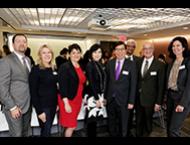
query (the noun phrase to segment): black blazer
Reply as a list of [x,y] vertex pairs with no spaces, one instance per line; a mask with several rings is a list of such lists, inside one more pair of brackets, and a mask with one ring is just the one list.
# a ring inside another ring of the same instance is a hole
[[[190,62],[189,58],[185,58],[182,63],[179,69],[180,69],[179,72],[177,80],[177,85],[178,91],[176,92],[178,97],[179,97],[179,105],[186,107],[189,105],[190,105]],[[169,77],[171,69],[173,65],[174,61],[172,63],[168,65],[167,74],[166,89],[167,91],[168,85]]]
[[138,81],[137,98],[142,106],[146,106],[148,107],[156,105],[154,104],[160,104],[161,106],[163,99],[164,95],[165,81],[165,67],[163,63],[158,60],[154,58],[147,72],[143,78],[141,74],[141,69],[144,58],[140,58],[142,59],[137,63],[138,71]]
[[103,67],[103,65],[98,62],[92,61],[88,62],[88,63],[86,67],[86,74],[88,81],[88,87],[87,85],[89,95],[92,96],[94,96],[95,100],[98,100],[99,99],[98,94],[103,93],[105,92],[106,82],[106,73]]
[[[115,80],[115,71],[116,59],[114,58],[108,62],[106,66],[107,78],[107,84],[105,96],[107,100],[108,104],[113,100],[113,96],[116,100],[119,105],[126,105],[130,103],[133,104],[135,103],[136,91],[137,76],[136,71],[136,66],[134,62],[127,59],[124,60],[124,63],[118,80]],[[117,94],[114,97],[113,95]]]
[[79,79],[77,75],[77,72],[76,72],[74,67],[70,60],[69,61],[61,65],[59,70],[58,71],[58,80],[60,93],[62,97],[63,98],[67,97],[69,100],[73,100],[77,93],[79,83]]
[[52,68],[48,68],[42,69],[37,65],[37,66],[32,67],[29,77],[30,94],[31,94],[32,103],[38,115],[42,113],[43,113],[43,108],[47,108],[54,107],[54,109],[57,105],[57,84],[57,72],[53,71]]

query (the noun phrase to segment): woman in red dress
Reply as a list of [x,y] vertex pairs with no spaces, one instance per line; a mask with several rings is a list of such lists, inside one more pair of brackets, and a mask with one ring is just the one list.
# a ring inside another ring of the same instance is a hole
[[82,102],[83,86],[86,80],[86,78],[79,64],[79,61],[81,57],[81,49],[79,45],[77,44],[73,44],[69,46],[69,50],[70,60],[62,65],[61,66],[58,73],[58,79],[60,91],[61,96],[59,96],[58,100],[60,111],[59,117],[59,121],[60,125],[66,128],[65,133],[65,137],[71,137],[73,133],[73,132],[77,126],[77,118],[80,111]]

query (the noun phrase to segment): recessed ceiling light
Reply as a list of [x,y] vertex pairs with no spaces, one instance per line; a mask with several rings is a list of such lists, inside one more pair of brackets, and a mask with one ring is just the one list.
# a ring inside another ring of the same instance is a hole
[[183,27],[184,30],[190,29],[187,27]]

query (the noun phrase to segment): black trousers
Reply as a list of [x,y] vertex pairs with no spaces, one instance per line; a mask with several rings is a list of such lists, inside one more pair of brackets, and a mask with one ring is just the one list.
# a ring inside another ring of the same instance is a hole
[[117,104],[116,100],[113,97],[113,100],[107,105],[108,113],[108,125],[110,136],[115,137],[126,137],[127,135],[128,120],[128,116],[129,112],[127,108],[127,106],[122,106]]
[[51,136],[51,129],[55,115],[56,111],[56,107],[52,107],[50,108],[43,108],[44,113],[45,111],[46,117],[46,122],[44,123],[38,118],[39,123],[41,130],[41,135],[40,133],[41,137],[47,137]]
[[145,107],[140,104],[140,102],[139,100],[136,106],[136,124],[137,122],[136,127],[136,136],[139,137],[144,137],[149,136],[152,131],[152,119],[154,111],[154,107]]
[[186,109],[185,107],[183,112],[176,112],[175,110],[177,106],[179,101],[177,100],[172,99],[170,95],[168,95],[167,100],[167,109],[166,113],[167,121],[167,133],[168,137],[178,137],[182,136],[180,134],[180,128],[181,128],[183,123],[187,116],[190,111],[190,107],[189,105]]

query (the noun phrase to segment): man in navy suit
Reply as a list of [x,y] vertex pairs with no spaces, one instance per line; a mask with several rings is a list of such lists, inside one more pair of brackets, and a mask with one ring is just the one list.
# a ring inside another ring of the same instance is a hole
[[136,85],[137,81],[136,68],[134,62],[129,60],[125,58],[126,50],[125,44],[122,42],[118,42],[115,46],[115,52],[116,58],[113,59],[108,62],[106,66],[107,76],[108,74],[108,79],[106,93],[105,95],[107,100],[108,118],[108,125],[110,134],[112,137],[116,136],[120,136],[125,137],[127,134],[128,119],[129,109],[133,109],[135,100]]

